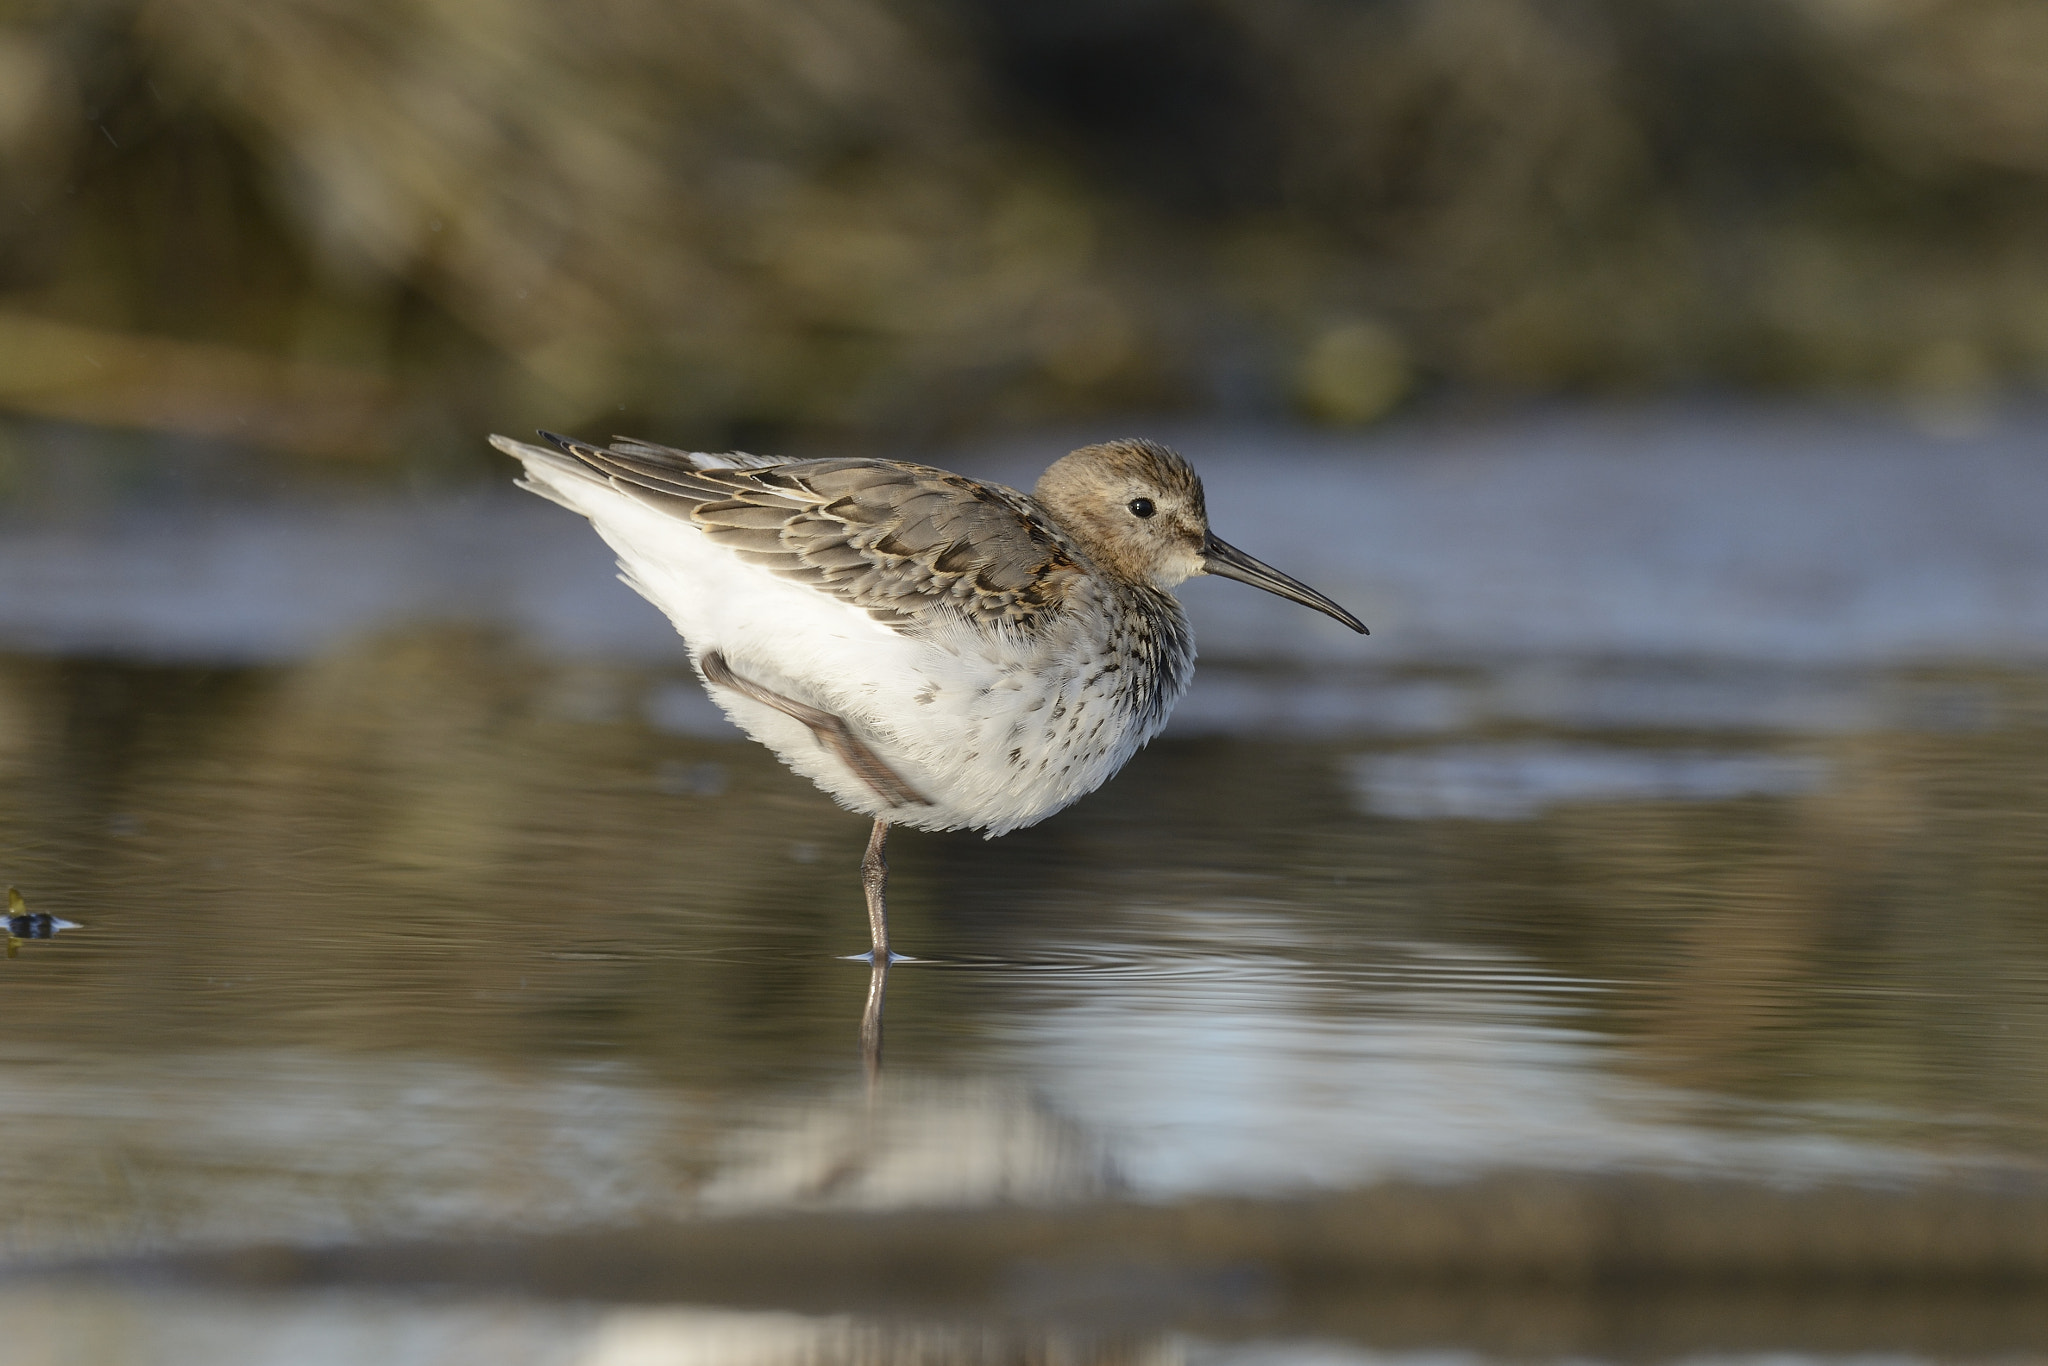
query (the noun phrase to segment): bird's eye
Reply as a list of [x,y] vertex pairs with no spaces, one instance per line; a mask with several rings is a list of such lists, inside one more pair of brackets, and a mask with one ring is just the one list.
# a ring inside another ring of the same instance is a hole
[[1156,513],[1156,507],[1151,499],[1140,497],[1131,500],[1127,505],[1129,511],[1136,517],[1142,519],[1148,519]]

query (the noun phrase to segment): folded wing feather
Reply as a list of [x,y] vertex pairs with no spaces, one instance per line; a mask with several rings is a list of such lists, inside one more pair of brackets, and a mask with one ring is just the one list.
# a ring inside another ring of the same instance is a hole
[[747,561],[852,603],[899,631],[916,634],[944,619],[965,620],[984,629],[1022,628],[1060,610],[1083,574],[1080,554],[1021,493],[908,462],[865,459],[794,461],[739,454],[708,456],[623,438],[607,448],[543,432],[585,469],[650,507],[698,526],[706,536]]

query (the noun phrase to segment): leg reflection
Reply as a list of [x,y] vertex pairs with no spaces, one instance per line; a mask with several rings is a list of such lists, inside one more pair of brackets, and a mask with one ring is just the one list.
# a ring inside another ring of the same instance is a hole
[[861,1046],[867,1079],[870,1087],[879,1080],[882,1066],[883,1044],[883,1017],[890,960],[886,949],[881,949],[872,959],[869,989],[861,1025]]

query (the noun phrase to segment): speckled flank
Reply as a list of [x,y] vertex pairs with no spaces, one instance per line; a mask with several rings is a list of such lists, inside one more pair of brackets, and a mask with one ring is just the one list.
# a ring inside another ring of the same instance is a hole
[[1148,739],[1164,727],[1172,708],[1191,681],[1195,657],[1193,635],[1178,603],[1161,590],[1146,588],[1132,593],[1131,610],[1122,617],[1121,626],[1096,677],[1113,677],[1112,692],[1117,705]]

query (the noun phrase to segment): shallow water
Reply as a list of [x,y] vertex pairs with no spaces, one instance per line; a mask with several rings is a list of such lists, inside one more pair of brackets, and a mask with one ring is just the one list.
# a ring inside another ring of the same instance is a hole
[[[1503,1209],[1579,1180],[1644,1209],[1701,1189],[1763,1192],[1743,1237],[1794,1237],[1817,1190],[1875,1230],[1854,1246],[1903,1245],[1879,1196],[1999,1187],[2034,1201],[2048,1173],[2048,675],[2022,651],[1881,660],[1626,652],[1292,661],[1222,644],[1168,736],[1073,811],[998,841],[899,832],[892,844],[892,922],[905,962],[888,974],[884,1065],[870,1078],[858,1042],[869,983],[856,870],[865,827],[724,729],[673,655],[625,658],[453,613],[266,650],[21,648],[0,658],[0,871],[36,911],[82,923],[0,961],[0,1246],[10,1267],[74,1270],[0,1282],[0,1362],[282,1360],[1346,1362],[1442,1348],[1510,1356],[1683,1357],[1718,1352],[1989,1354],[2046,1346],[2031,1292],[1998,1292],[2033,1251],[1975,1251],[1966,1229],[1874,1310],[1855,1278],[1771,1305],[1494,1278],[1394,1294],[1373,1282],[1295,1282],[1316,1201],[1499,1185]],[[656,1240],[612,1282],[574,1281],[571,1235],[725,1222],[741,1240],[787,1216],[860,1218],[878,1258],[929,1245],[905,1211],[969,1211],[961,1264],[1006,1247],[1025,1208],[1083,1221],[956,1293],[880,1272],[849,1295],[732,1250],[734,1281],[684,1297],[724,1308],[599,1307],[644,1273],[701,1285],[703,1253]],[[1224,1260],[1183,1267],[1180,1234],[1079,1270],[1050,1249],[1128,1208],[1207,1210]],[[183,1264],[201,1250],[432,1247],[412,1281],[335,1267],[265,1280],[246,1262]],[[1541,1259],[1486,1217],[1444,1245],[1457,1265]]]
[[912,961],[889,974],[885,1070],[870,1098],[856,1039],[868,981],[855,873],[864,829],[748,744],[666,732],[647,721],[675,674],[537,663],[495,638],[437,631],[388,638],[302,666],[213,670],[17,657],[0,662],[7,745],[0,846],[32,905],[84,926],[19,948],[0,996],[8,1247],[16,1263],[229,1245],[517,1234],[718,1214],[1290,1193],[1521,1170],[1898,1183],[2037,1170],[2048,1148],[2048,678],[1990,667],[1872,681],[1875,693],[1973,697],[1972,723],[1820,733],[1538,729],[1509,722],[1453,736],[1162,740],[1088,804],[1005,840],[902,834],[894,846],[893,922]]

